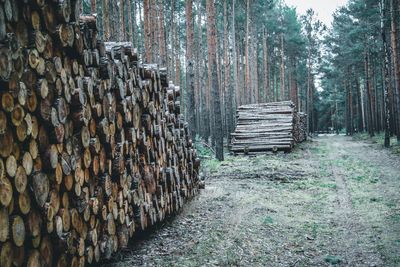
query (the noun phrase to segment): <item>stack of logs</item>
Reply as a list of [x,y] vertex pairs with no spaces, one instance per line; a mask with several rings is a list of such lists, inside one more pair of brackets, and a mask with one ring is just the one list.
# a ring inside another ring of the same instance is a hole
[[301,112],[297,112],[295,115],[295,120],[293,134],[294,139],[296,143],[301,143],[307,140],[307,116],[305,113]]
[[182,207],[184,201],[197,193],[199,161],[189,135],[187,124],[180,113],[179,88],[167,82],[166,72],[153,65],[140,65],[130,43],[105,43],[99,40],[94,16],[78,17],[79,3],[73,0],[0,0],[0,266],[82,266],[108,258],[120,248],[127,246],[128,241],[135,233],[159,222]]
[[275,152],[279,150],[286,151],[290,151],[293,147],[295,143],[294,134],[296,113],[293,102],[286,101],[282,102],[255,104],[240,106],[237,111],[237,126],[235,131],[232,135],[231,151],[235,154],[261,154],[267,151],[271,151]]

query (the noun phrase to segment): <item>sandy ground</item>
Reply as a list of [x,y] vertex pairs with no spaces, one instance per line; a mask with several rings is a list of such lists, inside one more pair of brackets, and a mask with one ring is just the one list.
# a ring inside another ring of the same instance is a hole
[[317,138],[296,148],[294,153],[254,157],[230,157],[212,170],[207,170],[206,187],[197,198],[187,204],[180,214],[152,231],[134,241],[130,248],[118,254],[106,266],[328,266],[400,266],[400,158],[374,144],[355,141],[348,137],[340,136],[326,136]]

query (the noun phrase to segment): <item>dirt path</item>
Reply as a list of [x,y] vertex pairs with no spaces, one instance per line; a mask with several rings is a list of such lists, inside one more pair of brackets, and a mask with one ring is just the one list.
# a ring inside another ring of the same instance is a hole
[[138,239],[132,247],[118,255],[106,266],[328,266],[332,265],[347,266],[400,266],[400,159],[375,145],[354,141],[346,137],[320,137],[297,148],[293,153],[252,158],[242,157],[231,157],[211,170],[206,181],[206,189],[202,191],[201,195],[186,206],[180,215],[165,224],[144,239]]

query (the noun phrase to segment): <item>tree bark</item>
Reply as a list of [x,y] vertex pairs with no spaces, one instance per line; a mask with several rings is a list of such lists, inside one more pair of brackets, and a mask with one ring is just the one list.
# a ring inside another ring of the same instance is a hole
[[249,56],[250,42],[249,32],[250,28],[250,1],[252,0],[247,0],[246,3],[246,24],[245,45],[245,103],[250,103],[252,95],[251,94],[251,89],[250,68]]
[[110,40],[110,26],[109,9],[109,1],[111,0],[104,0],[102,1],[103,9],[103,24],[104,34],[104,38],[106,41]]
[[158,0],[158,10],[159,16],[158,14],[159,20],[159,44],[160,58],[160,62],[159,62],[161,66],[166,67],[167,62],[166,43],[165,35],[164,14],[164,0]]
[[196,119],[195,114],[195,97],[194,99],[195,93],[194,78],[193,43],[193,37],[194,33],[193,24],[193,15],[192,10],[193,4],[193,0],[186,0],[186,44],[186,86],[187,90],[186,94],[187,98],[186,103],[186,109],[188,121],[193,139],[195,136]]
[[264,77],[264,101],[267,102],[270,100],[270,95],[269,80],[269,76],[268,51],[267,32],[266,28],[264,28],[263,33],[263,67],[264,73],[263,71]]
[[390,53],[387,45],[386,34],[384,19],[387,13],[387,9],[384,0],[381,0],[381,32],[382,42],[384,54],[384,93],[385,115],[385,132],[384,147],[390,147],[390,111],[389,94],[390,80],[389,71]]
[[229,43],[228,38],[229,34],[228,27],[228,16],[227,18],[228,9],[227,4],[228,0],[224,0],[224,65],[225,77],[224,79],[225,93],[227,97],[226,106],[227,113],[226,116],[226,122],[227,128],[228,140],[229,142],[231,138],[230,134],[234,131],[233,123],[233,119],[234,113],[232,100],[233,98],[233,93],[232,86],[230,82],[231,78],[231,67],[229,55]]
[[[125,8],[125,2],[124,0],[120,0],[119,13],[120,19],[120,23],[121,29],[120,27],[121,32],[120,33],[120,37],[119,39],[121,42],[126,40],[126,31],[125,14],[124,16]],[[130,0],[128,0],[129,3]]]
[[222,162],[224,158],[223,151],[223,139],[222,120],[221,116],[220,95],[220,91],[218,86],[216,51],[217,37],[216,33],[215,16],[215,11],[214,0],[206,0],[207,10],[207,35],[208,53],[209,67],[211,70],[211,86],[210,91],[212,91],[213,99],[213,105],[214,119],[215,125],[213,130],[216,143],[216,158]]
[[151,62],[152,54],[151,32],[150,17],[150,5],[149,0],[144,0],[143,4],[144,16],[144,36],[145,54],[145,62],[147,62],[147,63]]
[[399,6],[400,2],[397,0],[391,0],[391,45],[393,58],[394,68],[395,85],[395,89],[397,112],[394,117],[397,118],[397,141],[400,142],[400,118],[399,114],[400,110],[400,65],[398,45],[398,10],[396,10]]
[[366,48],[364,60],[365,62],[365,79],[366,85],[367,99],[368,109],[367,107],[368,116],[367,114],[368,120],[368,131],[371,137],[374,136],[374,132],[373,115],[373,109],[372,92],[372,87],[370,79],[369,54],[369,53],[367,49]]
[[281,58],[280,67],[280,100],[282,101],[286,99],[285,92],[285,63],[284,59],[285,55],[284,48],[284,37],[282,32],[280,35],[280,53]]
[[232,49],[233,53],[232,57],[233,63],[233,78],[234,90],[236,97],[236,105],[234,106],[238,107],[241,103],[240,98],[241,97],[239,91],[238,70],[237,48],[236,41],[236,37],[235,8],[235,0],[232,0]]

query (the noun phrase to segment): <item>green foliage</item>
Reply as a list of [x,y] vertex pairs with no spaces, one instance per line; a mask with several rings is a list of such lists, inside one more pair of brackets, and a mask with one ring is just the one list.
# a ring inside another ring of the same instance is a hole
[[195,140],[195,145],[197,152],[198,156],[202,159],[207,158],[212,158],[214,154],[212,150],[207,146],[206,146],[204,142],[200,137],[199,135],[196,135]]

